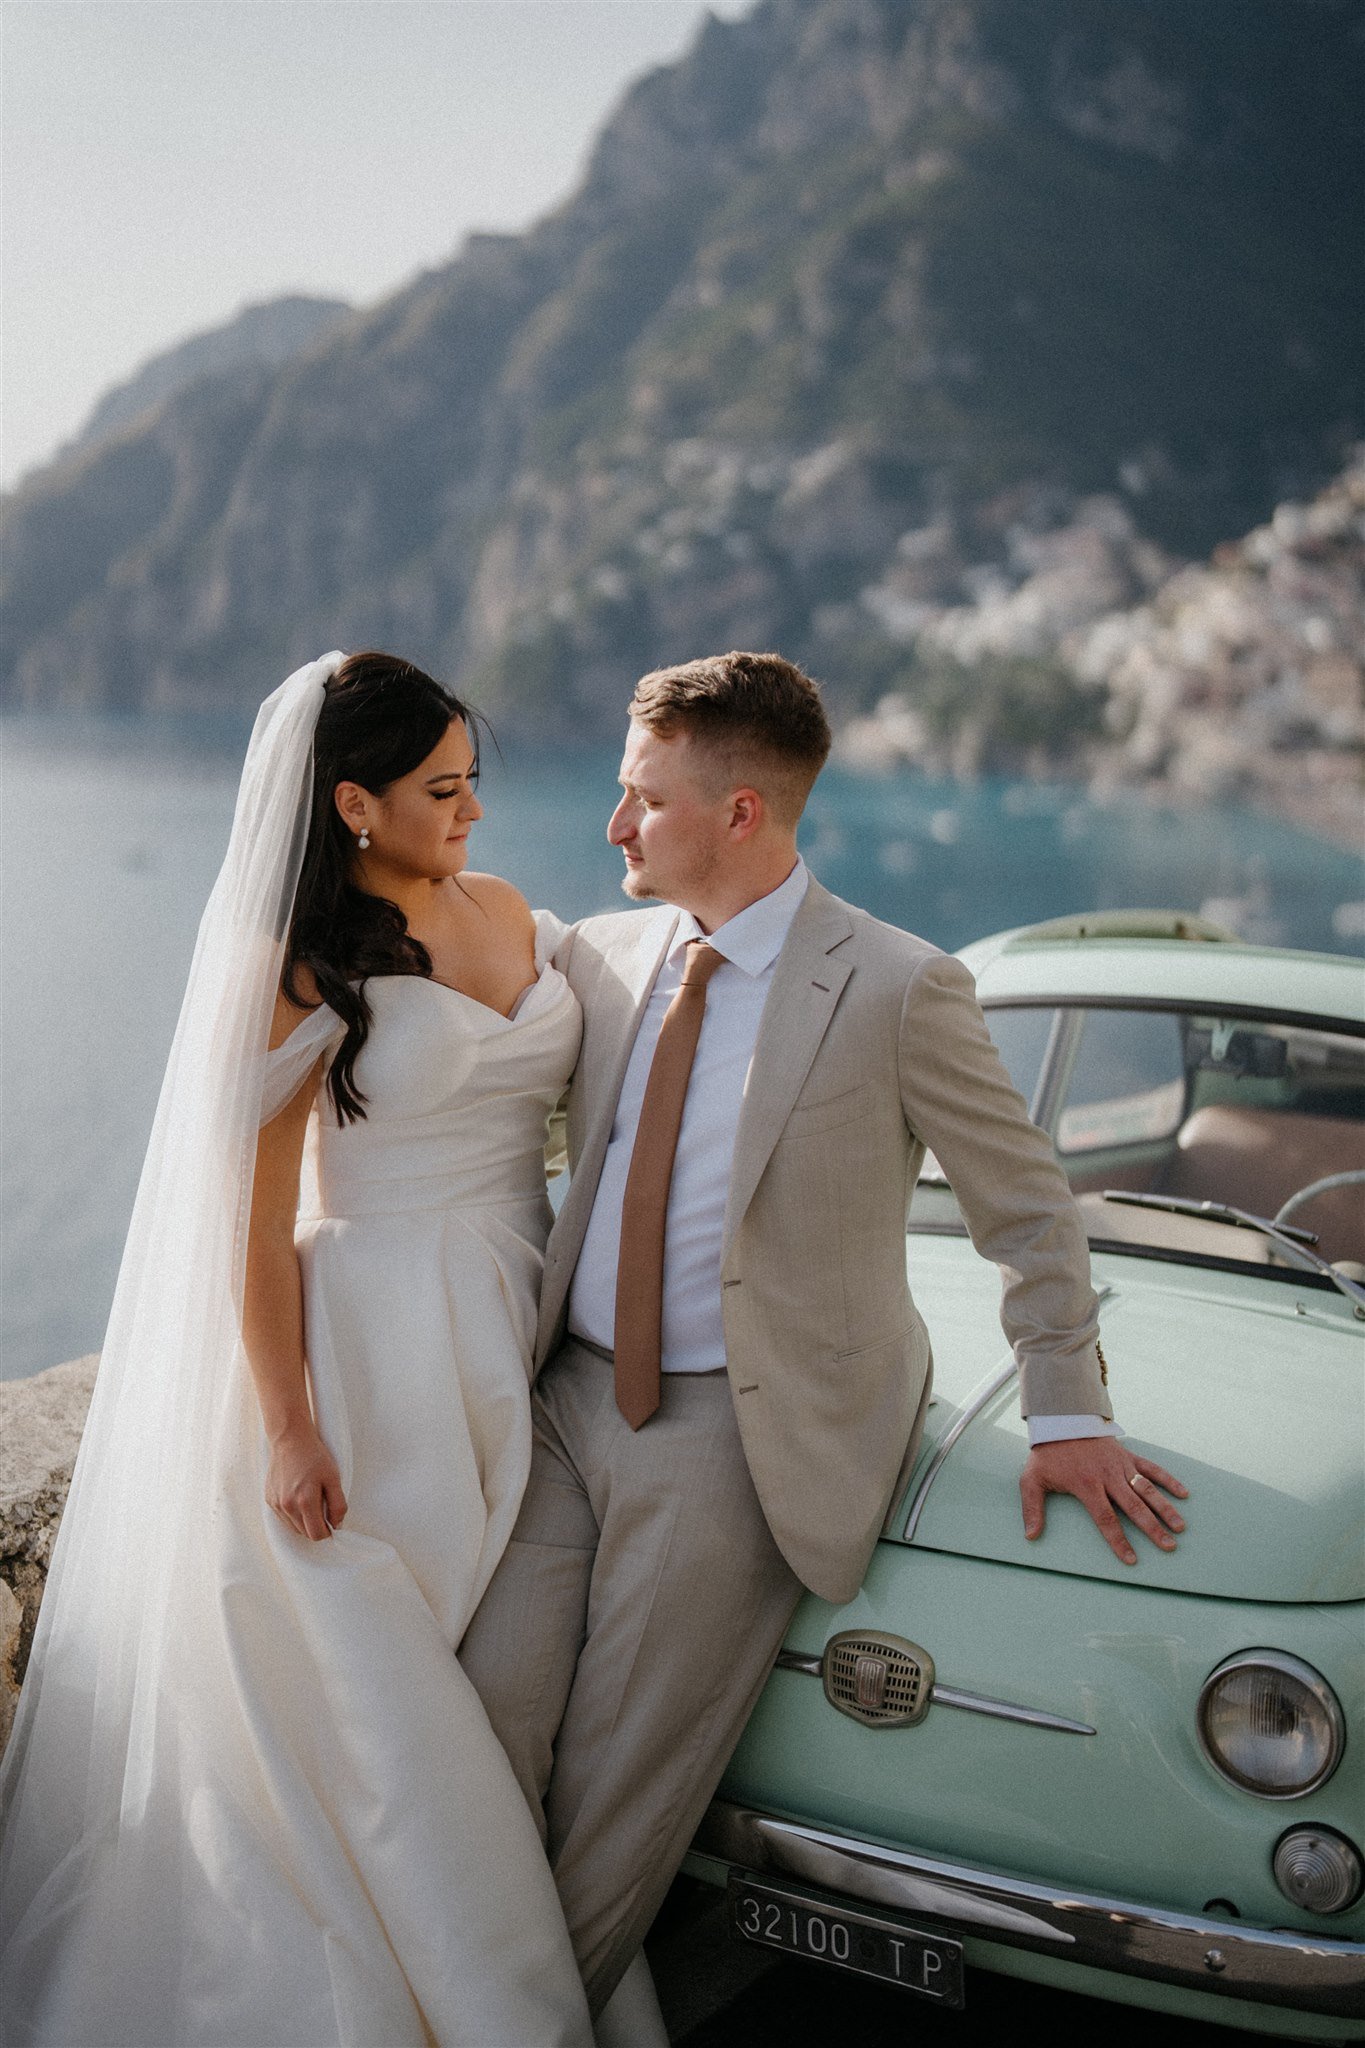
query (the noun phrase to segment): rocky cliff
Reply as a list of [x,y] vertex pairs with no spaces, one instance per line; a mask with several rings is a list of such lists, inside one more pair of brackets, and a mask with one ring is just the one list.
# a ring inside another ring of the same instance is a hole
[[232,372],[248,365],[278,367],[340,325],[353,309],[344,301],[299,295],[287,296],[242,308],[232,319],[153,356],[130,379],[106,392],[61,457],[63,462],[120,432],[203,377]]
[[[1354,219],[1365,128],[1365,44],[1352,0],[1119,0],[763,0],[745,20],[708,23],[686,59],[641,81],[601,134],[580,191],[527,235],[487,238],[278,368],[253,363],[199,379],[117,436],[36,476],[5,507],[6,701],[35,705],[215,707],[253,704],[289,666],[327,645],[393,644],[466,687],[507,731],[558,739],[616,729],[631,679],[645,666],[726,644],[776,644],[814,667],[844,717],[873,706],[900,678],[917,606],[960,610],[1018,590],[1020,533],[1033,533],[1065,583],[1063,532],[1098,521],[1110,610],[1148,602],[1174,568],[1318,488],[1365,426],[1357,347],[1365,306]],[[1006,750],[1025,755],[1102,710],[1049,668]],[[953,728],[957,669],[941,669],[939,719]],[[971,666],[971,646],[944,642],[943,659]]]

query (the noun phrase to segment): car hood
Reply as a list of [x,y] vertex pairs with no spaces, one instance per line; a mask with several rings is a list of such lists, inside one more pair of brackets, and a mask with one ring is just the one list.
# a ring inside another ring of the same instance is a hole
[[1188,1486],[1187,1531],[1171,1554],[1137,1537],[1138,1565],[1126,1568],[1115,1559],[1076,1500],[1052,1498],[1042,1539],[1028,1544],[1022,1535],[1017,1480],[1028,1447],[1015,1377],[983,1404],[939,1460],[945,1441],[1008,1355],[997,1318],[998,1280],[994,1270],[957,1239],[911,1237],[911,1285],[932,1334],[936,1394],[916,1472],[885,1533],[900,1542],[918,1498],[913,1544],[1090,1578],[1136,1579],[1161,1589],[1264,1602],[1334,1602],[1365,1598],[1365,1492],[1361,1482],[1365,1440],[1365,1335],[1345,1298],[1253,1272],[1245,1275],[1096,1252],[1094,1268],[1113,1405],[1128,1448],[1154,1459]]

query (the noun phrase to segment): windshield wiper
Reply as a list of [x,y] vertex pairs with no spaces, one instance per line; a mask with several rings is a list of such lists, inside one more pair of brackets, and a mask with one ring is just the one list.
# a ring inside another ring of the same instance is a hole
[[1365,1308],[1365,1287],[1341,1274],[1311,1248],[1319,1241],[1315,1234],[1221,1203],[1120,1190],[1103,1190],[1102,1200],[1116,1204],[1142,1207],[1255,1230],[1270,1238],[1292,1259],[1299,1261],[1304,1269],[1321,1273],[1356,1306],[1358,1314]]

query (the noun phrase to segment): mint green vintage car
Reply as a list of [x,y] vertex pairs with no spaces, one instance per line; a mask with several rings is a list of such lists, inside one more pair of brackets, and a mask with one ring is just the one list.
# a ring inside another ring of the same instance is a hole
[[907,1248],[913,1291],[933,1335],[935,1396],[919,1461],[887,1522],[860,1596],[842,1609],[808,1596],[688,1860],[693,1873],[729,1886],[731,1929],[743,1939],[891,1981],[944,2005],[964,2001],[964,1964],[1249,2031],[1324,2042],[1365,2038],[1365,980],[1354,961],[1243,945],[1194,917],[1131,912],[1065,920],[985,940],[965,950],[994,1036],[1034,1118],[1051,1136],[1087,1219],[1115,1412],[1130,1442],[1189,1485],[1188,1530],[1173,1555],[1142,1542],[1136,1568],[1117,1563],[1076,1501],[1052,1500],[1043,1539],[1025,1543],[1016,1486],[1026,1447],[1011,1356],[998,1323],[999,1276],[971,1248],[948,1185],[931,1162],[917,1192]]

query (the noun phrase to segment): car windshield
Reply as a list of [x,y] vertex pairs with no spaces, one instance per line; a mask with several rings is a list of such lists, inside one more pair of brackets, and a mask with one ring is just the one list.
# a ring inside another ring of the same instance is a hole
[[[1105,1199],[1111,1192],[1231,1206],[1312,1234],[1317,1252],[1355,1279],[1365,1274],[1365,1035],[1269,1014],[1223,1015],[1168,1006],[987,1005],[991,1033],[1034,1121],[1049,1135],[1078,1200],[1092,1243],[1271,1268],[1287,1266],[1272,1239],[1225,1222]],[[960,1228],[955,1202],[935,1160],[929,1158],[917,1193],[911,1229]]]

